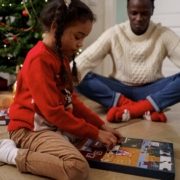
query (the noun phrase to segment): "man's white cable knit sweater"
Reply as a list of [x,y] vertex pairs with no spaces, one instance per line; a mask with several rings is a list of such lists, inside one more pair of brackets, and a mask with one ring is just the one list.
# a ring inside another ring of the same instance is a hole
[[138,36],[134,34],[131,30],[130,26],[129,21],[120,24],[115,26],[107,30],[88,48],[80,55],[76,59],[77,67],[80,74],[81,81],[85,75],[99,65],[107,54],[111,54],[113,65],[113,70],[111,76],[112,77],[128,85],[134,86],[137,85],[142,85],[159,79],[163,77],[162,72],[162,65],[163,61],[167,56],[176,66],[180,67],[180,37],[173,32],[173,31],[166,27],[161,26],[161,24],[156,24],[151,21],[148,29],[145,34]]

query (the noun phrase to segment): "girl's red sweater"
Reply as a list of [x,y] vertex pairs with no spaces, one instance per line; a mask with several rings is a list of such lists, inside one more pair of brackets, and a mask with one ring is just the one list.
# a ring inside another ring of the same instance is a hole
[[[27,128],[33,131],[38,131],[42,129],[40,126],[36,126],[36,124],[42,124],[36,121],[43,120],[47,126],[46,129],[54,127],[61,130],[61,131],[70,133],[80,137],[85,137],[95,139],[97,139],[98,135],[98,130],[104,123],[99,117],[82,103],[73,92],[72,95],[72,108],[67,108],[65,104],[66,100],[63,91],[66,87],[68,83],[62,83],[60,75],[61,66],[62,61],[56,56],[54,52],[49,49],[44,45],[42,41],[39,41],[29,52],[25,60],[22,68],[18,75],[16,92],[13,104],[11,106],[9,111],[10,121],[8,128],[9,131],[13,131],[22,128]],[[65,59],[63,60],[64,64],[70,74],[69,60]]]

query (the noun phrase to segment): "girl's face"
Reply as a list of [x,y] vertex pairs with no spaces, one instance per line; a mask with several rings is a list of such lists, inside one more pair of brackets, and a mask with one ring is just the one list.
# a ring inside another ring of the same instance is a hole
[[72,24],[66,28],[61,39],[62,47],[62,51],[66,56],[71,57],[77,52],[80,47],[82,47],[83,43],[83,42],[85,38],[90,32],[92,28],[93,23],[89,20],[88,21],[82,22],[78,21]]

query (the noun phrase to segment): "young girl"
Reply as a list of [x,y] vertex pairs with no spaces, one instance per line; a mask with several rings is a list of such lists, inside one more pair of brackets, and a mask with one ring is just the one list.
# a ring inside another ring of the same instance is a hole
[[55,179],[72,180],[78,179],[79,180],[88,178],[89,167],[87,162],[80,153],[66,137],[73,137],[90,138],[100,141],[109,147],[114,146],[121,137],[118,132],[106,126],[102,120],[94,113],[89,110],[77,97],[73,92],[72,78],[69,65],[70,60],[81,46],[84,39],[90,32],[95,19],[91,10],[83,3],[79,0],[73,0],[69,2],[62,0],[54,0],[49,2],[41,14],[41,19],[45,32],[43,37],[43,41],[39,41],[28,53],[23,66],[18,76],[17,85],[17,89],[14,101],[10,108],[10,122],[8,128],[12,140],[6,139],[0,141],[0,161],[7,163],[16,165],[20,172],[25,172],[43,176]]

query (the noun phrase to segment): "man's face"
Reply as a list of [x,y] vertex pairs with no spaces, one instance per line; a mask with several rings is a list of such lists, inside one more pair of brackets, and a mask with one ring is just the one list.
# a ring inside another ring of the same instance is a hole
[[130,25],[133,32],[137,35],[141,35],[145,33],[149,25],[150,19],[153,13],[153,6],[151,0],[129,0],[128,6],[127,6],[129,21],[130,19]]

